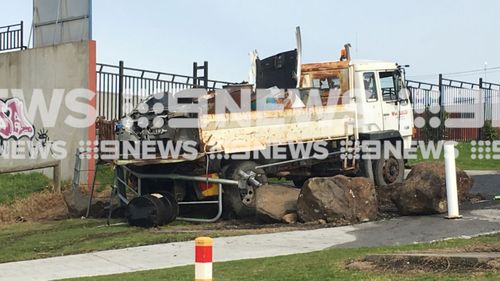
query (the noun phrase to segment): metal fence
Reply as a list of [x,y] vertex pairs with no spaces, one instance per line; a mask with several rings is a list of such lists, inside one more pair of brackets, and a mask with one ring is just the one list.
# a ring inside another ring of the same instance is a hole
[[[148,97],[156,93],[165,92],[170,94],[178,92],[185,89],[201,87],[209,89],[216,89],[233,83],[208,79],[208,64],[206,61],[201,67],[194,63],[193,68],[193,76],[191,76],[125,67],[122,60],[119,65],[97,64],[97,115],[103,117],[107,120],[116,120],[127,114],[143,100]],[[199,75],[199,70],[203,70],[203,75]]]
[[500,85],[482,81],[482,78],[478,83],[474,83],[444,78],[441,74],[437,85],[435,84],[408,80],[408,88],[410,89],[413,103],[416,133],[415,139],[429,141],[445,140],[468,141],[474,140],[489,139],[495,123],[499,117],[500,95]]
[[0,27],[0,52],[4,51],[21,49],[25,49],[24,41],[24,37],[23,20],[18,24],[11,25],[5,26]]

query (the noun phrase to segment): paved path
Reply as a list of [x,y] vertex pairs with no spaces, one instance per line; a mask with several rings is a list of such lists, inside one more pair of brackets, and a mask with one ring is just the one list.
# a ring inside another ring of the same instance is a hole
[[[417,242],[425,242],[449,238],[473,236],[500,231],[500,201],[490,201],[483,204],[477,204],[462,213],[464,219],[456,220],[445,220],[442,215],[414,217],[401,217],[384,221],[380,221],[350,226],[314,230],[220,238],[214,239],[214,260],[219,262],[232,260],[256,258],[302,253],[316,251],[333,247],[348,247],[377,246],[407,244]],[[77,255],[11,263],[0,264],[0,281],[7,280],[48,280],[86,276],[94,276],[153,269],[166,268],[193,264],[194,256],[194,242],[185,242],[155,245]],[[489,193],[497,190],[498,178],[484,178],[484,184],[474,185],[478,192],[484,188]]]
[[[155,245],[77,255],[11,263],[0,264],[0,280],[46,280],[85,276],[92,276],[152,269],[166,268],[194,264],[194,242],[185,242]],[[355,230],[352,226],[308,231],[303,231],[234,237],[218,238],[214,239],[214,260],[221,261],[255,258],[302,253],[321,250],[339,244],[350,242],[356,239],[354,235],[348,233]]]

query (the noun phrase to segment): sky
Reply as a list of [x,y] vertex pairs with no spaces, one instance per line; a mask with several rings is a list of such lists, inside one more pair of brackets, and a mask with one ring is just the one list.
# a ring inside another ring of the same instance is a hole
[[[405,1],[381,0],[376,1],[362,0],[345,1],[311,0],[307,1],[283,0],[254,0],[250,1],[212,0],[208,1],[196,0],[169,1],[151,0],[93,0],[93,36],[97,43],[97,60],[101,63],[117,64],[119,60],[124,60],[126,66],[182,74],[192,74],[192,62],[209,61],[209,79],[237,82],[247,80],[250,66],[249,52],[256,48],[261,58],[295,48],[295,26],[301,26],[302,34],[304,63],[338,60],[341,47],[348,42],[352,44],[353,59],[385,60],[410,65],[407,74],[410,79],[437,83],[437,73],[444,73],[447,78],[476,82],[486,75],[486,81],[500,83],[500,1],[490,0],[409,0]],[[0,26],[11,24],[24,20],[28,27],[32,20],[32,0],[0,0]]]

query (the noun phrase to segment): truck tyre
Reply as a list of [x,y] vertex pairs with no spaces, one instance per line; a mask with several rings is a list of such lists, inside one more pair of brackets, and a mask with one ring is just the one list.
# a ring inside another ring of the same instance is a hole
[[373,174],[376,186],[386,186],[391,184],[403,182],[405,169],[403,159],[399,159],[390,153],[388,158],[385,158],[383,154],[380,159],[374,159],[372,160],[374,163]]
[[[242,218],[255,216],[256,212],[255,201],[255,193],[251,194],[251,199],[245,198],[248,193],[244,190],[240,190],[238,186],[230,185],[223,185],[223,198],[224,214],[226,218]],[[245,172],[253,171],[256,174],[255,179],[259,181],[262,184],[267,184],[267,178],[264,170],[254,168],[258,165],[252,161],[246,161],[242,162],[231,163],[225,170],[224,174],[224,178],[238,180],[242,177],[238,173],[239,169]]]

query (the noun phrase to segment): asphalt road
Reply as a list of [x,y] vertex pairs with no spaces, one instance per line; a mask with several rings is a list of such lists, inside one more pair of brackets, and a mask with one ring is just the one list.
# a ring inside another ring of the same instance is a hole
[[500,195],[500,174],[491,174],[487,175],[477,174],[480,172],[467,172],[473,175],[472,177],[474,181],[473,187],[471,192],[475,193],[479,193],[487,199],[492,199],[496,195]]

